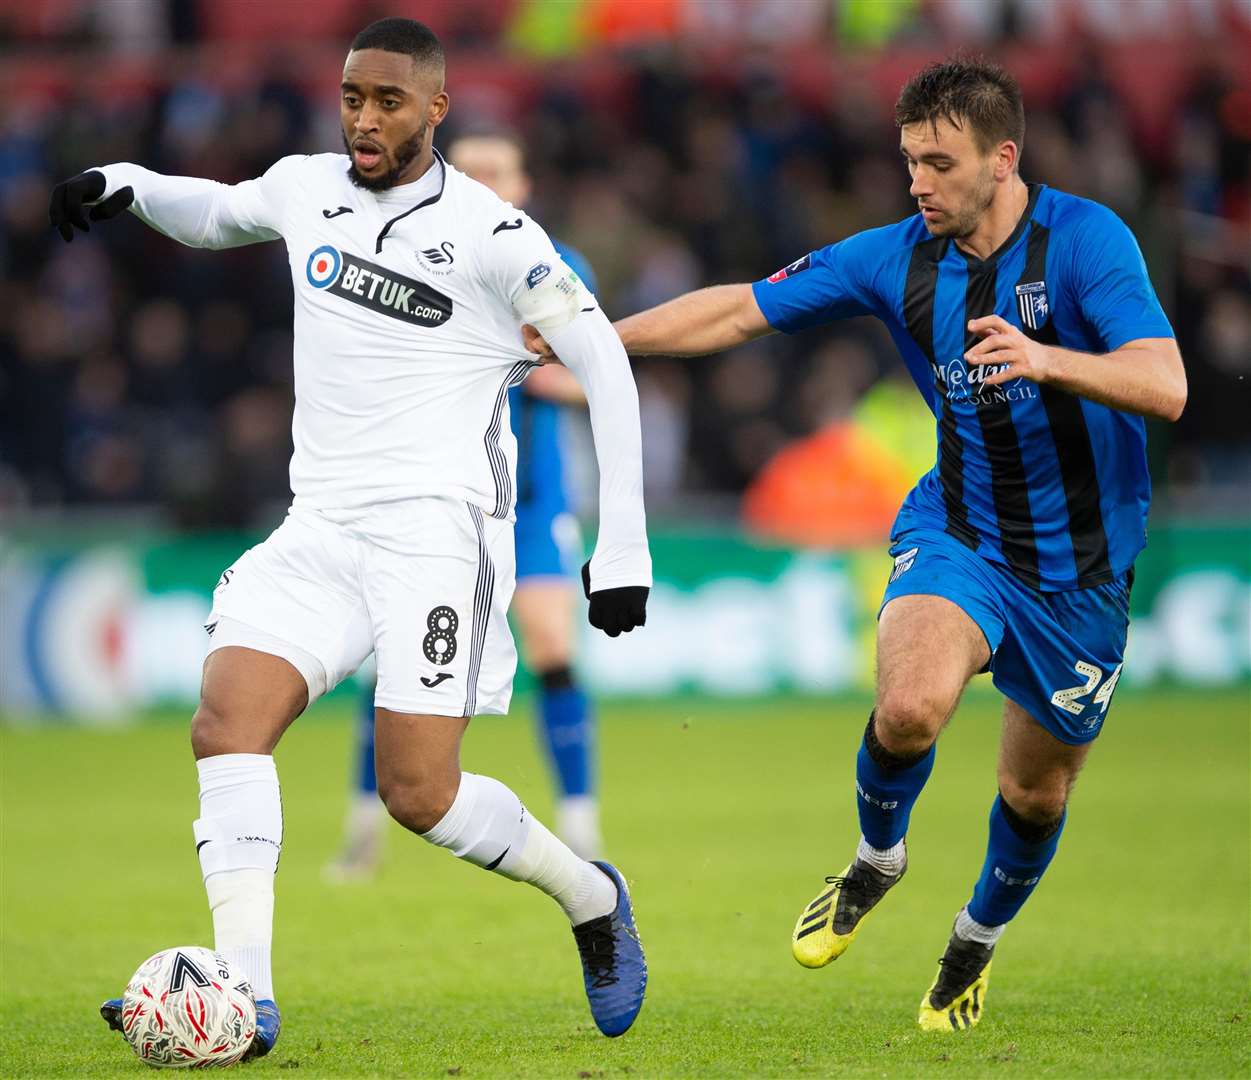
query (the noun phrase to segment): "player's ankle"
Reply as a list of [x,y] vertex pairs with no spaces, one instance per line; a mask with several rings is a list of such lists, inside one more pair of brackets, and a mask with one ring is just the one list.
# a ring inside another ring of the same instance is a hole
[[956,936],[966,941],[974,942],[987,946],[994,946],[1006,928],[1006,924],[990,926],[977,921],[970,915],[967,906],[961,909],[956,918],[954,930]]
[[904,839],[887,848],[878,848],[870,845],[865,837],[861,835],[856,854],[857,860],[870,866],[884,874],[896,876],[903,872],[906,864],[906,848]]
[[576,889],[570,897],[557,899],[569,918],[572,925],[577,926],[596,918],[611,914],[616,907],[618,899],[616,885],[606,873],[590,862],[583,862],[578,874]]

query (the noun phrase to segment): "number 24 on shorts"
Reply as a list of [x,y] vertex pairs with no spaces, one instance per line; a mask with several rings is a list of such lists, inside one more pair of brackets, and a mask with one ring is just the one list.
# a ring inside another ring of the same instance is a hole
[[1085,661],[1078,660],[1073,666],[1078,675],[1085,677],[1087,681],[1081,685],[1055,691],[1051,697],[1051,704],[1074,715],[1081,715],[1087,705],[1080,700],[1098,688],[1091,703],[1100,706],[1099,716],[1105,714],[1124,665],[1120,663],[1104,682],[1099,686],[1103,673],[1102,669]]

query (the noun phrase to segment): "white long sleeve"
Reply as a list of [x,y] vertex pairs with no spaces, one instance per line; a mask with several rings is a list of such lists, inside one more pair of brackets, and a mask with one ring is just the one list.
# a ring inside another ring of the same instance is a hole
[[133,188],[135,198],[129,210],[152,228],[188,246],[212,249],[230,248],[279,238],[283,232],[283,207],[282,188],[293,181],[293,165],[305,159],[298,157],[282,158],[260,178],[232,185],[195,177],[165,176],[128,162],[98,167],[106,179],[105,199],[126,185]]
[[637,391],[625,350],[607,317],[597,308],[581,313],[565,326],[546,332],[547,341],[578,380],[587,397],[599,471],[599,533],[591,564],[592,590],[652,584],[651,560],[647,541],[643,491],[641,433]]

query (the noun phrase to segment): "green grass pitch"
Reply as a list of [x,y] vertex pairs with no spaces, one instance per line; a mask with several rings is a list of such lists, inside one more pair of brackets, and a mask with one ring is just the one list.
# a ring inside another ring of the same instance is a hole
[[[635,1029],[618,1041],[598,1036],[586,1010],[575,949],[563,916],[545,896],[452,859],[392,826],[383,874],[372,885],[326,886],[318,872],[338,843],[349,763],[348,706],[326,705],[296,724],[278,751],[286,817],[285,846],[277,882],[276,986],[285,1024],[276,1052],[247,1070],[298,1076],[622,1077],[747,1076],[1247,1076],[1251,1071],[1248,693],[1121,693],[1078,786],[1057,861],[998,949],[984,1022],[970,1033],[926,1036],[915,1027],[915,1010],[981,863],[999,725],[991,696],[969,697],[941,742],[936,770],[912,820],[910,875],[883,903],[846,957],[820,972],[801,969],[788,955],[792,921],[826,876],[841,870],[857,837],[851,771],[867,703],[787,700],[721,704],[700,700],[604,707],[602,737],[606,837],[632,884],[651,971],[649,998]],[[122,731],[6,728],[2,732],[2,890],[0,894],[0,1074],[7,1076],[136,1076],[147,1073],[95,1011],[155,949],[212,940],[190,828],[197,809],[195,775],[181,717]],[[465,767],[508,781],[542,818],[551,801],[523,700],[512,718],[475,721],[466,744]]]

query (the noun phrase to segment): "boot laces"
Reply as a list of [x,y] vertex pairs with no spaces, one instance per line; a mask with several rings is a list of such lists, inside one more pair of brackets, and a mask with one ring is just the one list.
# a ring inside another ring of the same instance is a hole
[[575,929],[575,936],[584,967],[592,979],[592,986],[599,989],[618,983],[618,976],[615,971],[616,956],[615,943],[610,916],[603,916]]

